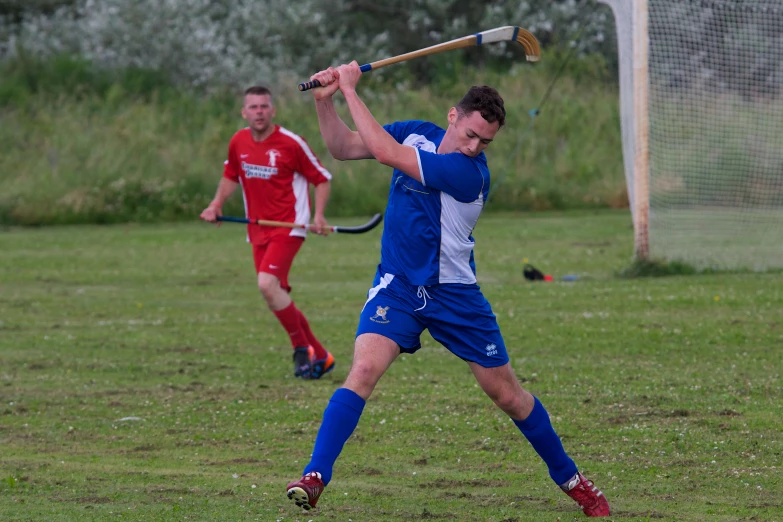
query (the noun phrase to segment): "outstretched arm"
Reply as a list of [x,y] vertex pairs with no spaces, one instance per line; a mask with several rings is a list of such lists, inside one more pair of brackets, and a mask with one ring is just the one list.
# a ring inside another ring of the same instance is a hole
[[352,64],[342,65],[337,70],[339,87],[345,98],[352,117],[357,127],[358,134],[371,155],[382,164],[398,169],[417,181],[421,181],[419,158],[416,148],[399,144],[376,120],[356,92],[356,85],[362,73],[357,62],[353,60]]
[[334,105],[332,97],[339,87],[338,77],[333,67],[312,75],[311,79],[316,79],[325,87],[320,87],[313,90],[320,131],[326,145],[331,155],[338,160],[372,159],[372,155],[357,132],[350,129],[339,116]]

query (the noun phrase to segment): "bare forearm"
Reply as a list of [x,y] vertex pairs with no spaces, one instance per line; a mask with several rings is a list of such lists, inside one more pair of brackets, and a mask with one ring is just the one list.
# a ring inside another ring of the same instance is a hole
[[351,131],[342,120],[337,112],[331,97],[326,99],[316,101],[316,110],[318,118],[320,131],[326,145],[331,155],[336,159],[341,159],[342,147],[342,143],[350,135]]
[[354,90],[344,92],[344,95],[359,135],[362,141],[375,159],[388,166],[390,161],[399,145],[393,137],[387,133],[384,129],[375,119],[367,107]]
[[220,181],[215,195],[209,206],[214,207],[221,208],[226,199],[235,191],[238,186],[238,183],[224,177],[222,177]]
[[315,187],[315,217],[323,217],[325,212],[326,207],[329,199],[330,193],[330,182],[325,182],[320,184]]
[[316,101],[316,110],[319,122],[319,130],[330,153],[335,159],[342,160],[363,159],[371,157],[362,142],[358,134],[347,126],[338,114],[331,97]]

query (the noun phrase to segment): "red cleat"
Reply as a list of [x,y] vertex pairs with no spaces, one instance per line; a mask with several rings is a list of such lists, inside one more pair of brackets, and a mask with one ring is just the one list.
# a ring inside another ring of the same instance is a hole
[[324,374],[328,373],[334,369],[335,363],[335,359],[331,353],[327,352],[327,356],[325,359],[317,360],[313,361],[311,367],[308,379],[320,379]]
[[296,505],[306,510],[309,510],[315,507],[319,498],[325,487],[321,479],[321,474],[317,472],[311,472],[304,475],[300,480],[290,483],[287,487],[287,494],[288,498],[294,501]]
[[577,473],[569,482],[560,486],[564,492],[579,504],[585,514],[589,517],[601,517],[610,515],[610,510],[608,502],[602,492],[595,486],[593,482],[585,478],[581,473]]

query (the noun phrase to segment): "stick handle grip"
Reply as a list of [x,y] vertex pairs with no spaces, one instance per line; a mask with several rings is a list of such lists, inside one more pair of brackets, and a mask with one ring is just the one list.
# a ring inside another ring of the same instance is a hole
[[243,218],[228,216],[218,216],[217,221],[229,222],[242,223],[248,224],[251,221],[247,218]]
[[[306,82],[300,83],[298,86],[299,91],[305,91],[322,86],[318,80],[313,80]],[[360,70],[364,73],[371,71],[374,67],[370,64],[365,64],[360,66]]]
[[317,80],[311,80],[313,81],[304,82],[299,84],[298,87],[299,91],[306,91],[321,86],[320,82]]

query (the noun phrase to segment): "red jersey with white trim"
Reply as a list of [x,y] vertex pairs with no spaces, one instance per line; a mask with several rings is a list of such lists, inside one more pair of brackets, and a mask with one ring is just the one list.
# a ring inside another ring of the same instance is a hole
[[[307,224],[310,220],[309,184],[317,185],[331,180],[331,175],[323,166],[303,138],[276,124],[273,133],[261,142],[254,141],[249,128],[242,129],[233,136],[229,144],[228,157],[224,164],[224,177],[242,185],[246,216],[250,219],[271,220]],[[248,224],[248,239],[251,244],[263,245],[273,237],[281,235],[306,237],[306,229],[274,228]]]

